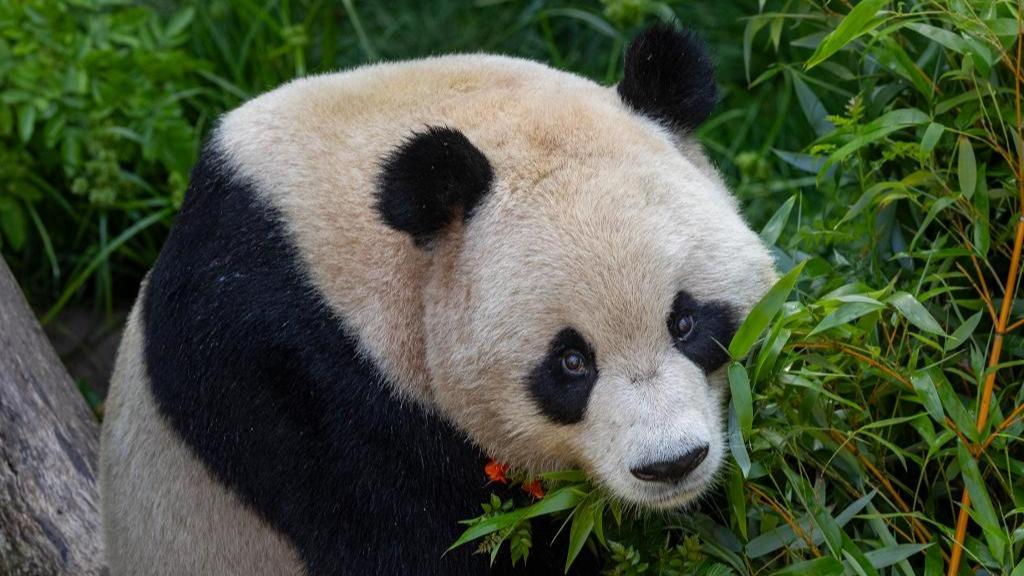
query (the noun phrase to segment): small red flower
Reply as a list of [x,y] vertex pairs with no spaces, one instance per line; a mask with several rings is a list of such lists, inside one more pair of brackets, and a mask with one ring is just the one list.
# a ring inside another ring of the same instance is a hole
[[504,484],[508,482],[506,475],[510,467],[508,464],[503,464],[494,459],[490,459],[483,469],[490,482],[494,482]]
[[524,483],[521,488],[525,492],[529,494],[535,499],[542,499],[545,495],[544,489],[540,480],[535,479],[527,483]]

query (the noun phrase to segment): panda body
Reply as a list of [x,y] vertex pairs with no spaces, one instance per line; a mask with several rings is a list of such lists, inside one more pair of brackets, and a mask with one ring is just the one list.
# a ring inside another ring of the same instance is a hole
[[[224,117],[200,155],[181,213],[129,319],[115,369],[101,451],[101,491],[112,574],[487,574],[488,560],[465,547],[441,555],[492,490],[481,474],[486,453],[532,471],[577,464],[621,498],[654,507],[672,507],[691,500],[710,483],[721,459],[721,345],[774,277],[769,256],[738,215],[735,202],[686,132],[706,117],[714,94],[706,57],[690,36],[656,28],[636,39],[627,55],[626,78],[616,91],[530,61],[494,56],[448,56],[301,79],[254,99]],[[527,574],[561,573],[563,556],[535,546]]]

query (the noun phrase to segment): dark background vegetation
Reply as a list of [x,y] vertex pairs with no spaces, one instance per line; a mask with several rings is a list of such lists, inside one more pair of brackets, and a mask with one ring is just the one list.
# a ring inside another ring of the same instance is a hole
[[746,218],[774,250],[784,279],[732,344],[730,442],[733,459],[714,497],[695,514],[646,517],[632,515],[573,472],[547,477],[548,497],[538,503],[491,502],[471,529],[482,552],[528,554],[531,514],[552,513],[568,517],[562,535],[576,552],[602,555],[608,574],[988,573],[1024,576],[1024,423],[1024,340],[1019,335],[1024,306],[1014,300],[1022,244],[1020,2],[1007,0],[904,1],[742,0],[655,2],[649,0],[555,1],[184,0],[180,2],[0,0],[0,249],[98,414],[120,322],[172,224],[200,143],[221,113],[292,78],[375,62],[457,52],[496,52],[536,59],[610,85],[619,79],[623,47],[637,30],[656,21],[676,20],[698,31],[710,44],[723,97],[715,115],[697,134],[743,203]]

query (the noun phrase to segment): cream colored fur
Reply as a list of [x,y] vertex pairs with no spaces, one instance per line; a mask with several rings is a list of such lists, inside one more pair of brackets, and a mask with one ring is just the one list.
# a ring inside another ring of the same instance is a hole
[[[241,177],[252,179],[268,202],[280,209],[316,286],[359,338],[365,354],[380,366],[400,398],[442,413],[493,456],[529,468],[580,465],[618,496],[637,503],[667,507],[691,500],[711,479],[723,456],[721,373],[709,377],[673,348],[665,324],[674,295],[683,288],[699,299],[724,300],[746,312],[775,278],[771,258],[737,213],[735,201],[694,142],[630,111],[610,88],[524,60],[474,54],[364,67],[351,72],[301,79],[249,102],[224,118],[215,139]],[[138,311],[125,334],[109,404],[102,460],[105,516],[113,574],[265,574],[298,572],[293,552],[203,469],[154,409],[145,374]],[[405,235],[383,225],[373,207],[381,159],[410,135],[433,124],[461,130],[489,159],[495,172],[494,187],[466,225],[456,221],[428,251],[419,248]],[[524,381],[556,332],[569,325],[594,346],[600,371],[583,422],[565,427],[546,420],[530,398]],[[629,468],[673,456],[703,441],[712,445],[708,459],[682,487],[652,486],[631,477]]]
[[183,576],[187,575],[252,576],[298,575],[305,572],[290,545],[260,519],[230,491],[221,485],[189,451],[157,411],[149,389],[142,351],[143,339],[140,312],[142,303],[140,299],[129,319],[121,343],[111,389],[106,404],[106,422],[102,432],[100,476],[103,517],[110,573],[115,576]]

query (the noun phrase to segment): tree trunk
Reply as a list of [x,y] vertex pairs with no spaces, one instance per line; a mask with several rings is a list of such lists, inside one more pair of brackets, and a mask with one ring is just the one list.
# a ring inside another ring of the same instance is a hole
[[98,446],[98,424],[41,329],[4,261],[0,257],[0,576],[99,575],[103,573],[104,557],[96,473]]

